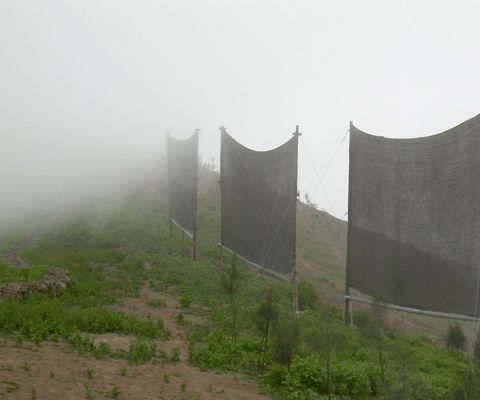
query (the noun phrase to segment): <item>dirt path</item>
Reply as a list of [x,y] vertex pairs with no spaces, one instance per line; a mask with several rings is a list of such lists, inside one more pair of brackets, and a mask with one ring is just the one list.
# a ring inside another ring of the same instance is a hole
[[4,260],[8,264],[12,267],[17,268],[26,268],[30,267],[30,264],[29,264],[23,260],[18,256],[18,249],[14,248],[8,251],[0,252],[0,258]]
[[6,251],[0,252],[0,258],[2,259],[11,266],[17,268],[26,268],[30,267],[30,264],[24,261],[18,254],[20,250],[24,245],[24,243],[23,243],[13,247]]

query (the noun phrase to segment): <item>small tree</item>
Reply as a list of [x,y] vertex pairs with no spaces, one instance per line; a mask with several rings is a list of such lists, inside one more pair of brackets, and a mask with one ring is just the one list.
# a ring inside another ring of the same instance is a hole
[[477,334],[474,346],[474,360],[475,360],[478,367],[480,368],[480,332],[477,332]]
[[287,366],[289,370],[295,354],[295,352],[299,342],[300,332],[299,325],[297,319],[292,315],[290,319],[285,320],[275,324],[274,327],[273,354],[273,359],[279,363]]
[[354,321],[355,325],[359,328],[360,333],[376,347],[378,359],[382,389],[386,389],[386,365],[384,353],[385,353],[385,332],[386,322],[385,309],[378,303],[374,303],[372,306],[370,311],[359,312]]
[[343,324],[335,322],[335,317],[333,312],[330,310],[325,313],[323,320],[323,324],[318,329],[316,328],[310,331],[307,335],[307,340],[312,350],[320,354],[325,361],[326,378],[328,399],[332,398],[333,387],[332,382],[332,359],[336,350],[337,349],[342,347],[345,341],[344,328]]
[[471,364],[457,382],[456,385],[457,385],[456,389],[454,393],[454,400],[478,400],[480,397],[480,372],[475,365]]
[[299,284],[298,291],[299,299],[299,309],[302,310],[311,309],[315,309],[318,297],[314,286],[308,281],[302,280]]
[[386,386],[385,367],[385,360],[384,353],[385,341],[384,339],[386,322],[385,309],[381,305],[377,303],[373,305],[373,312],[376,320],[375,329],[374,339],[376,340],[379,360],[380,373],[382,385],[385,387]]
[[259,355],[259,360],[258,364],[260,373],[264,372],[266,352],[268,345],[268,337],[271,324],[278,320],[278,316],[277,297],[273,283],[272,283],[263,302],[258,307],[255,314],[255,323],[262,337],[261,347],[261,351]]
[[390,400],[399,400],[422,399],[429,398],[424,383],[420,380],[412,367],[414,360],[414,351],[410,343],[402,340],[403,341],[394,341],[391,354],[393,359],[391,360],[394,364],[391,369],[394,371],[393,377],[396,375],[396,379],[391,380],[384,391],[384,396]]
[[457,355],[465,346],[466,339],[465,335],[460,325],[456,322],[449,326],[447,336],[447,347],[448,349],[456,351]]
[[235,337],[236,335],[236,330],[237,308],[235,300],[235,295],[240,287],[242,276],[240,271],[237,266],[238,262],[238,257],[234,255],[230,266],[226,268],[223,272],[221,276],[221,280],[222,288],[224,293],[229,296],[230,302],[230,307],[232,318],[232,336]]

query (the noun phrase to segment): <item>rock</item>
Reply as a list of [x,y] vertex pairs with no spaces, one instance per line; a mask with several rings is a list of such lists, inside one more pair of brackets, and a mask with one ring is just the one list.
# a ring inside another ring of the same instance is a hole
[[60,268],[50,268],[45,277],[44,277],[38,281],[32,282],[12,283],[0,284],[0,300],[5,300],[20,299],[34,293],[58,295],[62,290],[66,289],[70,281],[69,274],[67,270]]

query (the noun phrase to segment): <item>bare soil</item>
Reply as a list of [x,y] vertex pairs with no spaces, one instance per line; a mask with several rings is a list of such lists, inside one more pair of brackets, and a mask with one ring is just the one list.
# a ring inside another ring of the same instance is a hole
[[[97,360],[91,357],[80,356],[66,344],[48,342],[38,346],[25,342],[19,347],[10,341],[0,342],[0,399],[16,399],[20,400],[43,399],[134,399],[143,400],[153,399],[184,400],[225,399],[240,400],[245,399],[260,400],[269,398],[261,394],[256,382],[238,376],[205,372],[188,364],[188,346],[185,325],[205,323],[202,308],[193,306],[186,310],[181,310],[179,301],[174,296],[143,287],[138,298],[123,298],[123,305],[110,308],[114,310],[126,312],[142,317],[161,318],[172,334],[168,341],[158,340],[158,347],[169,354],[176,346],[180,349],[180,361],[176,363],[167,363],[155,362],[142,365],[130,365],[126,360],[116,359]],[[135,337],[112,334],[104,334],[94,336],[95,342],[107,342],[113,350],[127,350],[130,342]],[[155,308],[146,303],[154,298],[165,302],[165,307]],[[185,322],[179,323],[177,317],[180,312],[185,316]]]

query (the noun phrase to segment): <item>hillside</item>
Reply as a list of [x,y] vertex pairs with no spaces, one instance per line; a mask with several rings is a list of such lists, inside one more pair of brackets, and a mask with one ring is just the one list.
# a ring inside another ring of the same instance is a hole
[[[325,302],[339,306],[343,303],[343,298],[345,282],[345,264],[347,223],[335,218],[325,212],[317,210],[299,201],[297,211],[297,266],[301,279],[308,280],[313,283]],[[220,197],[218,181],[219,177],[218,173],[207,169],[201,169],[199,179],[199,199],[198,212],[199,240],[206,242],[218,242],[220,229],[219,223],[220,203]]]
[[[178,229],[170,239],[167,217],[167,190],[162,165],[156,165],[142,173],[123,197],[98,205],[87,204],[71,216],[41,224],[23,226],[3,236],[0,248],[0,283],[39,280],[51,266],[69,271],[69,286],[58,293],[40,293],[17,299],[0,301],[1,360],[0,365],[0,397],[8,399],[231,399],[315,399],[338,398],[349,399],[398,398],[444,400],[466,391],[467,377],[478,377],[462,352],[448,352],[432,345],[428,339],[405,337],[379,316],[365,311],[356,312],[356,328],[345,328],[341,309],[333,306],[342,304],[346,224],[300,203],[298,217],[298,246],[300,279],[306,282],[300,291],[303,313],[293,318],[291,311],[291,286],[226,257],[226,271],[220,271],[218,263],[219,205],[218,174],[205,168],[201,170],[199,200],[199,260],[190,262],[188,243],[183,243]],[[241,277],[237,290],[230,297],[226,284],[235,270]],[[270,335],[265,342],[265,325]]]
[[[344,303],[347,229],[347,222],[336,218],[324,211],[319,210],[298,201],[297,212],[297,268],[300,280],[309,281],[315,288],[322,303],[342,308]],[[207,242],[219,242],[219,210],[220,198],[217,172],[202,168],[199,179],[199,230],[200,240]],[[440,346],[444,345],[449,324],[447,320],[395,311],[386,311],[386,316],[395,328],[405,334],[423,337]],[[474,323],[462,322],[460,324],[466,333],[469,347],[474,329]],[[369,309],[367,305],[353,302],[353,311]]]

